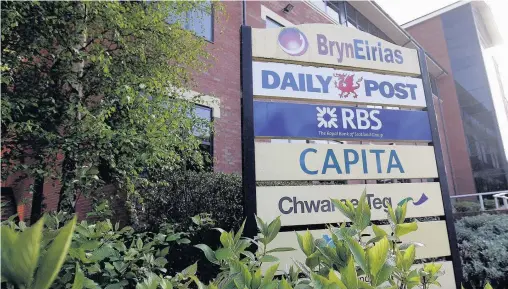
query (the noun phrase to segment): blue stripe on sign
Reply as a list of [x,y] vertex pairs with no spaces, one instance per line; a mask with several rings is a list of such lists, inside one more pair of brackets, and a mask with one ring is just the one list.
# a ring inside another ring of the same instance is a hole
[[318,105],[275,102],[254,101],[254,131],[256,137],[308,138],[313,139],[353,139],[413,141],[424,141],[428,142],[432,141],[429,121],[427,112],[421,111],[395,110],[350,107],[327,105]]

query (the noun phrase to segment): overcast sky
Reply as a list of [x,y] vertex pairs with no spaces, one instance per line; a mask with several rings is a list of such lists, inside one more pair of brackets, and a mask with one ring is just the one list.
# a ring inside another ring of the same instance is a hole
[[[375,0],[398,24],[403,24],[453,3],[457,2],[457,0]],[[489,54],[494,55],[500,67],[505,94],[508,94],[508,56],[506,55],[508,52],[508,18],[506,14],[508,10],[508,0],[486,0],[490,7],[493,13],[495,21],[498,27],[504,42],[503,44],[485,51]],[[508,119],[503,108],[502,100],[499,97],[494,99],[495,107],[503,109],[498,112],[498,120],[500,124],[501,133],[503,137],[505,152],[508,159]]]

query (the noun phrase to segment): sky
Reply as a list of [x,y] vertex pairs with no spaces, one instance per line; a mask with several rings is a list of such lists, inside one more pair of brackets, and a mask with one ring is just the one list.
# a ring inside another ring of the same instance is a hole
[[[376,0],[376,3],[380,5],[398,24],[403,24],[414,19],[432,12],[450,4],[457,2],[457,0]],[[506,53],[508,50],[508,17],[505,15],[508,10],[508,0],[486,0],[492,11],[494,18],[504,42],[500,45],[489,49],[485,51],[486,54],[494,56],[499,66],[503,84],[505,90],[505,94],[508,94],[508,57]],[[494,106],[500,109],[497,115],[503,140],[506,157],[508,158],[508,117],[506,116],[500,94],[497,94],[497,97],[494,97]]]

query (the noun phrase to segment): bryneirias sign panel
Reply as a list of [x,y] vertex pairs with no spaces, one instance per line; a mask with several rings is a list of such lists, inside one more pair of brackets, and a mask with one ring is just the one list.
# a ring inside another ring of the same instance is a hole
[[348,103],[357,103],[387,105],[423,108],[426,104],[422,81],[418,78],[380,74],[369,72],[349,71],[327,68],[268,62],[253,62],[253,92],[255,96],[279,97],[293,99],[303,99],[332,101]]
[[280,180],[325,180],[370,179],[401,179],[424,178],[438,178],[433,146],[395,146],[381,145],[301,144],[259,143],[255,144],[256,175],[257,181]]
[[416,50],[401,47],[354,28],[330,24],[305,24],[297,26],[275,29],[252,29],[252,54],[254,58],[275,59],[296,62],[303,62],[339,66],[363,68],[369,70],[378,70],[417,75],[421,74]]
[[[410,233],[401,237],[401,242],[406,243],[415,242],[423,244],[425,246],[416,248],[416,259],[433,258],[448,256],[450,255],[450,250],[448,240],[448,235],[445,221],[418,222],[418,230]],[[292,259],[305,263],[305,255],[299,246],[295,232],[280,232],[272,242],[267,247],[268,250],[280,247],[291,247],[297,249],[294,251],[273,253],[273,255],[279,258],[279,269],[284,269],[294,264]],[[328,241],[332,242],[329,230],[312,230],[311,232],[315,239],[322,238]],[[362,241],[366,242],[374,236],[373,230],[369,227],[363,232],[370,235],[362,238]],[[381,225],[380,227],[387,232],[391,232],[390,225]],[[298,231],[299,234],[303,234],[307,231]]]
[[254,132],[256,137],[290,138],[327,139],[347,139],[392,140],[421,141],[428,142],[432,140],[429,121],[427,112],[421,111],[396,110],[344,107],[328,105],[316,105],[289,103],[254,101]]
[[335,223],[349,221],[343,214],[338,211],[330,199],[340,200],[344,202],[348,199],[354,205],[358,204],[362,192],[366,190],[367,201],[371,209],[371,220],[382,220],[387,218],[387,206],[395,207],[404,201],[408,202],[407,218],[415,217],[440,216],[444,215],[441,193],[439,183],[405,183],[403,184],[383,184],[351,185],[297,186],[257,187],[257,215],[264,220],[270,220],[280,216],[282,226]]

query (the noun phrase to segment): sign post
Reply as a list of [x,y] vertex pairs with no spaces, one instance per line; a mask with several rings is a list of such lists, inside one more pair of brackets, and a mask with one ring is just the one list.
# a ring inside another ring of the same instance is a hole
[[425,53],[423,49],[419,47],[418,53],[425,96],[427,104],[427,109],[430,123],[434,149],[441,188],[442,200],[445,211],[445,218],[447,226],[450,250],[454,269],[454,275],[457,288],[460,288],[460,284],[462,283],[462,272],[460,256],[458,249],[451,202],[449,193],[445,166],[438,129],[437,115],[435,109],[430,79],[427,68]]
[[[307,229],[317,238],[324,237],[326,224],[347,221],[330,202],[331,198],[357,203],[362,191],[366,190],[373,221],[385,220],[388,205],[395,206],[402,202],[409,202],[408,217],[436,217],[438,220],[421,222],[418,231],[408,235],[405,242],[422,242],[428,246],[417,252],[417,259],[442,258],[443,268],[449,269],[443,279],[446,288],[460,288],[462,271],[459,257],[436,115],[424,51],[400,47],[359,30],[330,24],[306,24],[288,28],[255,29],[245,26],[241,27],[242,115],[242,174],[246,223],[245,234],[253,238],[257,233],[254,214],[268,220],[280,216],[282,225],[280,236],[273,241],[279,246],[291,247],[296,240],[288,240],[295,234],[289,232]],[[364,180],[365,184],[332,185],[323,183],[304,186],[257,186],[257,182],[286,181],[336,181]],[[303,258],[297,253],[280,253],[278,257],[282,265],[291,263],[290,257]],[[300,143],[271,143],[266,140],[271,139],[297,139]],[[385,183],[385,180],[401,180],[405,182]]]

